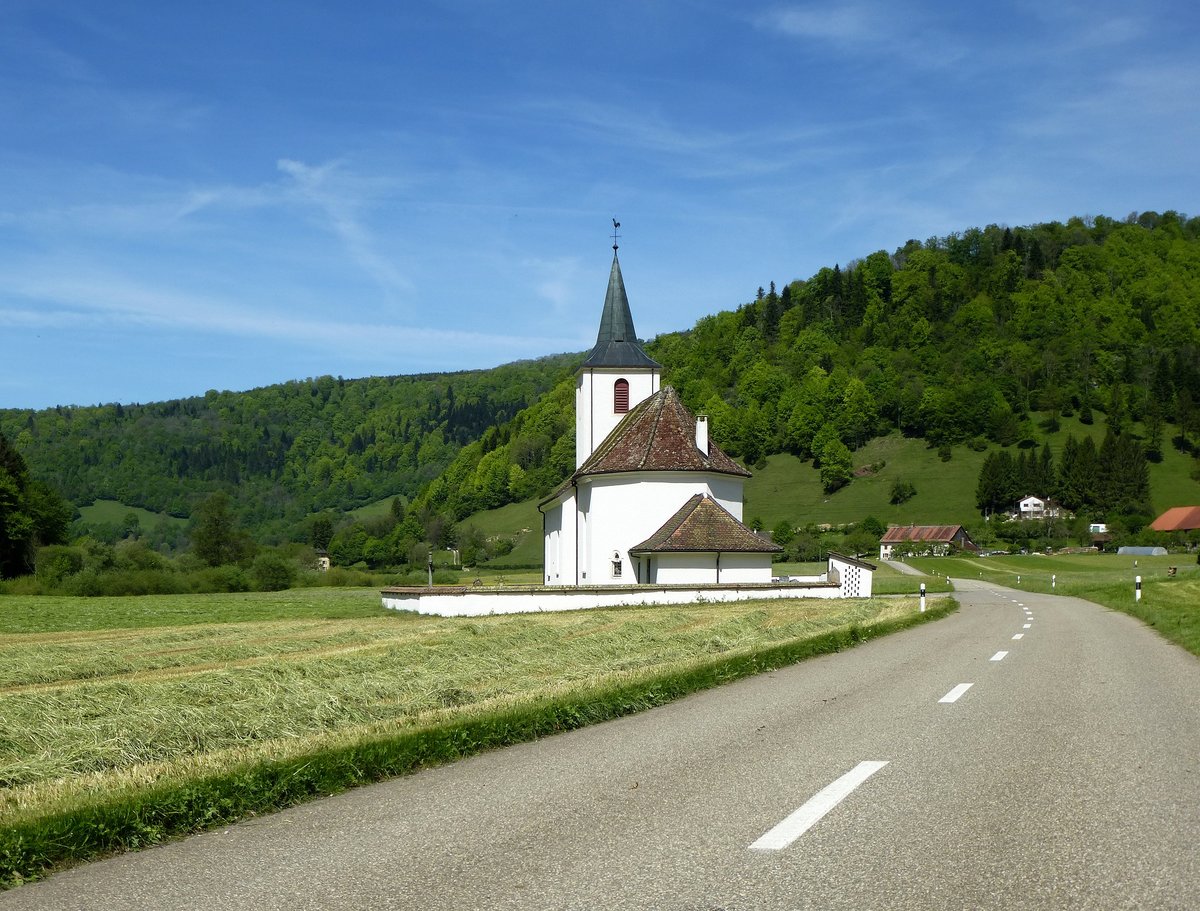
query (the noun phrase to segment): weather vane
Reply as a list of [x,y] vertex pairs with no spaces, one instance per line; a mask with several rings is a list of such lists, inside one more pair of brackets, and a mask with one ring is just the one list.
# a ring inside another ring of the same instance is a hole
[[614,241],[613,246],[614,252],[617,251],[618,247],[617,241],[620,236],[617,231],[621,226],[619,222],[614,217],[613,222],[613,239]]

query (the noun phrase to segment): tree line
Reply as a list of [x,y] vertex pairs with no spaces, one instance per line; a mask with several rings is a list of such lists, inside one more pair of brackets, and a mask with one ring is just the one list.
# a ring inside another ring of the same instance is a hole
[[1098,449],[1091,436],[1079,440],[1068,434],[1057,467],[1047,443],[1038,455],[1021,449],[1015,459],[1006,449],[990,452],[982,465],[976,491],[976,505],[985,516],[1013,511],[1021,498],[1032,495],[1044,500],[1053,499],[1070,511],[1098,517],[1118,515],[1144,525],[1151,517],[1149,465],[1143,445],[1130,435],[1109,431]]

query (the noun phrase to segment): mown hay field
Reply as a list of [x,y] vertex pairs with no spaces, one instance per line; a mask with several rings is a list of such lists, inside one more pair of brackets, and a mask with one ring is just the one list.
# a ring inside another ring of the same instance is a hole
[[375,590],[339,590],[87,599],[8,596],[0,598],[0,827],[30,829],[42,818],[63,819],[99,803],[186,788],[189,782],[286,760],[333,755],[345,747],[565,698],[576,705],[645,683],[736,657],[852,628],[856,638],[915,615],[915,599],[761,602],[454,619],[430,618],[382,610]]

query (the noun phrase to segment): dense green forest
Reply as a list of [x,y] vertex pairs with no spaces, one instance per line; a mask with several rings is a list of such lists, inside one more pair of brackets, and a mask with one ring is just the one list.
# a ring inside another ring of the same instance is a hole
[[506,423],[571,372],[572,360],[564,355],[485,370],[441,375],[382,377],[351,380],[327,376],[236,393],[211,391],[200,397],[158,403],[0,411],[0,430],[24,456],[34,474],[78,506],[103,498],[171,515],[190,516],[202,501],[217,491],[229,491],[236,518],[260,539],[274,541],[303,536],[306,516],[326,508],[341,512],[384,497],[413,495],[444,471],[461,449],[495,425]]
[[[760,466],[769,454],[789,453],[821,464],[827,490],[851,482],[851,452],[870,440],[896,430],[939,447],[966,444],[978,449],[1031,442],[1031,412],[1078,417],[1090,424],[1098,413],[1118,435],[1137,422],[1148,429],[1144,447],[1152,459],[1167,444],[1195,453],[1200,442],[1200,221],[1169,213],[1131,216],[1123,222],[1101,217],[1015,229],[992,226],[923,242],[910,241],[891,255],[882,251],[777,289],[773,283],[740,308],[702,318],[692,331],[661,335],[646,346],[691,409],[708,414],[715,440],[750,466]],[[444,475],[427,489],[421,502],[456,519],[530,495],[523,460],[530,451],[567,454],[571,427],[540,406],[463,450]],[[538,484],[543,490],[566,473],[560,458]],[[568,408],[568,384],[551,393]],[[1179,430],[1169,442],[1162,437],[1168,423]],[[505,476],[515,480],[504,492]]]
[[[962,444],[976,451],[1034,447],[1034,420],[1098,422],[1154,459],[1168,447],[1193,456],[1200,451],[1200,218],[1146,212],[1118,221],[1100,216],[1017,228],[991,225],[882,251],[777,288],[773,281],[738,308],[704,317],[691,330],[661,335],[646,346],[691,409],[709,414],[714,439],[751,468],[780,453],[814,462],[828,491],[853,483],[854,452],[873,439],[898,432],[946,452]],[[168,403],[0,412],[0,428],[26,460],[32,475],[80,506],[100,497],[175,515],[192,515],[213,493],[228,492],[231,516],[260,543],[311,540],[313,515],[329,510],[334,519],[329,549],[346,561],[392,566],[414,557],[414,543],[458,544],[459,523],[474,513],[546,493],[573,469],[573,369],[579,357],[564,355],[482,371],[440,376],[303,380],[242,393],[220,392]],[[341,516],[358,505],[395,497],[395,507],[370,520]],[[631,289],[635,316],[655,307]],[[1120,509],[1145,512],[1152,504],[1121,502]]]

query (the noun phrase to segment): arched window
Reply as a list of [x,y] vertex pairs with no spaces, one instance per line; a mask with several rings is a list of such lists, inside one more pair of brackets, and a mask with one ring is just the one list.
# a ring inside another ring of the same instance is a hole
[[614,413],[625,413],[629,411],[629,382],[623,378],[616,380],[614,387]]

